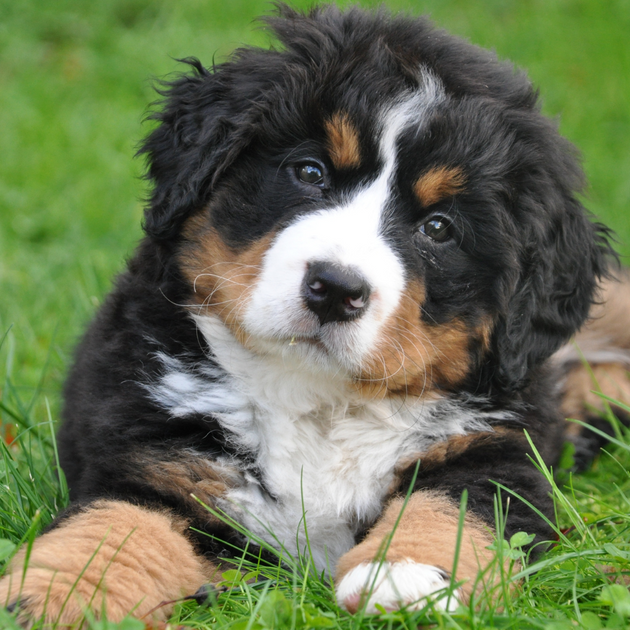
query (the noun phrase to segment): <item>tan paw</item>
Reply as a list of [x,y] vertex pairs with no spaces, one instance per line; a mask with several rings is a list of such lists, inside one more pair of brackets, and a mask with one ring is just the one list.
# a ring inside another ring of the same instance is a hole
[[27,569],[23,572],[25,552],[20,552],[12,562],[8,573],[0,582],[0,605],[17,607],[19,623],[27,627],[34,621],[42,618],[46,623],[60,626],[81,627],[87,610],[95,620],[105,616],[112,621],[119,621],[129,615],[152,620],[167,620],[173,605],[160,605],[194,592],[211,578],[212,566],[198,556],[182,532],[186,526],[167,513],[154,511],[121,502],[102,501],[71,517],[35,541],[31,552]]
[[[343,555],[338,562],[336,574],[336,590],[338,603],[351,613],[363,610],[368,613],[378,613],[377,604],[389,611],[405,607],[415,610],[426,607],[432,600],[434,607],[450,611],[468,602],[475,588],[477,574],[491,559],[486,548],[493,540],[483,524],[470,514],[466,515],[459,543],[460,547],[456,575],[457,589],[449,594],[451,578],[443,568],[452,570],[459,536],[459,508],[447,497],[436,492],[420,491],[412,495],[403,512],[403,499],[397,498],[392,500],[380,518],[362,542]],[[385,547],[387,551],[384,562],[379,562]]]

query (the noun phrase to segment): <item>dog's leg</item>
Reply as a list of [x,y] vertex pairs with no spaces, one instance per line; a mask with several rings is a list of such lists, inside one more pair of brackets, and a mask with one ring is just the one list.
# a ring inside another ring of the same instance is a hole
[[14,558],[8,572],[0,583],[0,605],[18,608],[20,623],[26,626],[43,617],[47,623],[57,623],[60,627],[80,625],[87,610],[94,617],[117,621],[130,614],[140,618],[148,614],[150,619],[165,620],[173,608],[169,604],[152,610],[161,604],[196,592],[201,585],[211,580],[216,570],[212,564],[197,554],[184,534],[186,523],[168,513],[139,507],[124,502],[99,501],[62,521],[34,542],[26,569],[24,549]]
[[401,497],[392,500],[377,524],[363,541],[342,557],[337,567],[336,592],[339,603],[352,613],[364,606],[367,613],[377,613],[376,603],[389,611],[406,605],[415,610],[427,605],[426,597],[440,591],[434,598],[436,607],[452,609],[470,597],[478,572],[488,564],[492,557],[486,548],[493,540],[490,530],[476,517],[467,513],[461,538],[460,551],[455,579],[466,581],[449,599],[445,591],[450,582],[458,534],[459,508],[450,498],[434,491],[418,491],[413,494],[401,516],[385,556],[383,548],[402,510],[404,501]]
[[[340,604],[352,612],[363,606],[367,612],[374,613],[378,603],[388,610],[406,606],[419,609],[427,604],[427,596],[434,600],[437,607],[453,609],[460,603],[466,604],[477,588],[493,587],[500,578],[502,566],[489,566],[495,555],[487,548],[494,540],[494,507],[498,484],[505,486],[550,516],[553,510],[545,480],[528,459],[529,446],[520,431],[497,428],[492,431],[452,437],[421,455],[417,475],[415,464],[407,464],[401,474],[398,492],[364,540],[341,558],[337,568],[337,597]],[[501,495],[507,537],[520,530],[536,536],[536,542],[549,540],[551,530],[526,504],[504,491]],[[450,584],[458,536],[459,503],[456,499],[465,487],[468,492],[468,506],[460,541],[460,550],[454,581],[463,583],[451,597],[444,596],[444,589]],[[394,526],[403,506],[402,495],[415,477],[414,490],[395,530]],[[383,556],[383,541],[393,531],[391,543]],[[377,575],[377,567],[383,559],[383,565]]]
[[[630,272],[625,270],[618,272],[617,278],[605,281],[601,287],[600,300],[591,310],[589,321],[576,336],[574,342],[560,349],[552,359],[560,368],[564,374],[562,397],[562,410],[565,417],[580,420],[610,433],[610,427],[603,417],[606,403],[597,393],[603,394],[628,406],[630,401]],[[572,424],[567,427],[567,436],[576,444],[576,462],[580,467],[586,464],[605,442],[600,436],[578,425]],[[612,405],[613,412],[627,425],[630,420],[630,414],[618,406]]]

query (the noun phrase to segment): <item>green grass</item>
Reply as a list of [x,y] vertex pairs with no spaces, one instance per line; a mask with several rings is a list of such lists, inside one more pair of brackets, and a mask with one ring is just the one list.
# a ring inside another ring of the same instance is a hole
[[[256,630],[326,628],[345,630],[360,630],[427,627],[462,629],[501,628],[567,630],[574,628],[627,628],[630,624],[630,595],[624,582],[630,571],[630,432],[618,427],[620,438],[602,453],[589,472],[576,478],[565,470],[545,471],[557,506],[557,541],[536,562],[530,563],[520,548],[528,540],[522,533],[494,546],[504,558],[522,561],[523,566],[502,575],[496,588],[482,592],[472,605],[447,614],[430,606],[419,612],[384,612],[381,616],[350,615],[336,608],[332,586],[313,570],[309,556],[295,558],[277,551],[278,563],[263,564],[253,550],[245,554],[239,568],[222,573],[222,592],[212,594],[208,607],[184,600],[176,606],[174,623],[186,627],[208,629]],[[66,500],[65,485],[57,476],[50,419],[34,422],[16,391],[8,384],[2,408],[21,426],[18,434],[9,447],[1,442],[0,479],[3,490],[0,494],[0,561],[8,557],[18,544],[29,543]],[[115,626],[93,621],[87,625],[96,630],[139,630],[145,626],[134,619]],[[12,619],[0,609],[0,627],[11,627]],[[501,561],[490,569],[498,572]]]
[[[0,538],[16,543],[34,536],[67,500],[56,473],[51,427],[59,412],[60,389],[74,343],[138,240],[145,186],[141,178],[143,163],[132,156],[149,126],[141,122],[155,96],[151,80],[177,70],[176,58],[195,55],[208,65],[242,43],[266,45],[268,35],[254,28],[251,20],[271,7],[261,0],[19,0],[0,0],[0,357],[0,415],[4,434],[17,438],[9,447],[0,442]],[[437,23],[525,67],[542,92],[545,112],[559,118],[561,131],[579,146],[591,185],[586,196],[586,206],[618,232],[620,253],[630,255],[630,49],[630,0],[391,0],[390,8],[431,14]],[[624,595],[612,606],[601,599],[603,586],[611,583],[602,566],[625,572],[629,562],[630,456],[626,447],[616,446],[586,474],[574,479],[566,474],[558,477],[559,525],[576,527],[546,556],[548,564],[527,577],[520,590],[495,610],[431,616],[438,627],[491,627],[538,628],[598,627],[596,623],[628,624],[628,606]],[[195,627],[230,625],[245,629],[281,627],[416,627],[419,616],[400,613],[360,620],[338,612],[327,584],[302,569],[292,572],[254,567],[263,583],[254,587],[241,582],[220,597],[220,605],[202,612],[189,603],[181,606],[181,618]],[[10,543],[0,544],[0,559],[11,551]]]

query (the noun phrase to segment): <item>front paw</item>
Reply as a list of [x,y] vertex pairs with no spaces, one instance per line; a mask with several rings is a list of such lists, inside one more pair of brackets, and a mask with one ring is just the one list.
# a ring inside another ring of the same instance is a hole
[[[41,621],[45,627],[57,626],[62,627],[84,627],[80,624],[84,616],[84,611],[88,608],[88,604],[72,597],[72,585],[64,582],[63,578],[59,578],[54,572],[39,567],[30,570],[26,576],[18,570],[5,576],[0,582],[0,605],[4,606],[9,613],[15,613],[16,622],[23,628],[39,627]],[[23,558],[23,554],[17,557],[21,564]]]
[[449,611],[455,610],[459,604],[460,593],[457,589],[449,593],[450,576],[443,570],[432,565],[422,564],[409,559],[396,562],[379,562],[362,563],[353,568],[343,577],[336,590],[338,604],[353,614],[361,609],[370,614],[378,613],[377,605],[389,612],[404,607],[410,610],[420,610],[432,602],[436,608]]
[[99,501],[61,522],[34,542],[26,569],[24,549],[14,558],[0,584],[0,605],[17,608],[19,624],[29,627],[38,620],[59,627],[82,627],[85,616],[97,619],[105,616],[111,621],[120,621],[129,615],[160,621],[167,621],[174,601],[187,594],[196,592],[200,585],[209,581],[217,569],[196,553],[189,540],[184,536],[185,524],[166,512],[155,511],[122,502]]
[[[363,540],[340,558],[336,568],[337,599],[342,606],[352,613],[362,609],[369,613],[378,613],[377,604],[389,611],[403,607],[417,610],[433,602],[433,607],[451,611],[461,603],[467,604],[480,583],[477,578],[492,559],[487,549],[493,540],[485,525],[469,513],[465,516],[463,531],[459,531],[459,509],[449,498],[435,492],[419,491],[412,494],[406,505],[402,498],[393,499],[379,519]],[[459,544],[459,552],[454,579],[458,585],[457,591],[449,592],[451,577],[441,567],[451,570],[455,565],[455,552]],[[379,562],[385,548],[387,552],[383,562]]]

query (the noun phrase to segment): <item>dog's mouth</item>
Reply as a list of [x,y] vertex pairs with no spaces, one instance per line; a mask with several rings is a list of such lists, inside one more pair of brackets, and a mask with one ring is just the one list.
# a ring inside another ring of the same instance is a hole
[[285,343],[290,347],[297,346],[303,344],[320,348],[321,349],[326,350],[326,346],[322,342],[319,336],[311,336],[309,337],[301,335],[294,335]]
[[351,338],[346,338],[345,334],[339,335],[339,331],[327,330],[318,326],[316,330],[283,331],[284,334],[274,335],[251,335],[247,337],[246,345],[253,351],[264,354],[276,354],[287,358],[292,356],[296,358],[300,357],[308,361],[316,361],[319,370],[323,365],[319,362],[323,359],[333,361],[335,370],[339,369],[339,361],[348,369],[353,368],[347,360],[352,353]]
[[330,323],[307,332],[301,331],[286,335],[272,344],[285,357],[293,356],[307,361],[320,370],[327,366],[335,373],[339,373],[340,369],[349,374],[359,375],[362,356],[357,350],[355,325],[350,323],[340,324]]
[[331,358],[336,357],[339,353],[344,354],[343,348],[339,347],[339,339],[336,344],[325,331],[319,330],[316,332],[305,334],[302,332],[281,339],[279,344],[284,352],[288,351],[290,354],[293,350],[298,353],[303,352],[316,351]]

